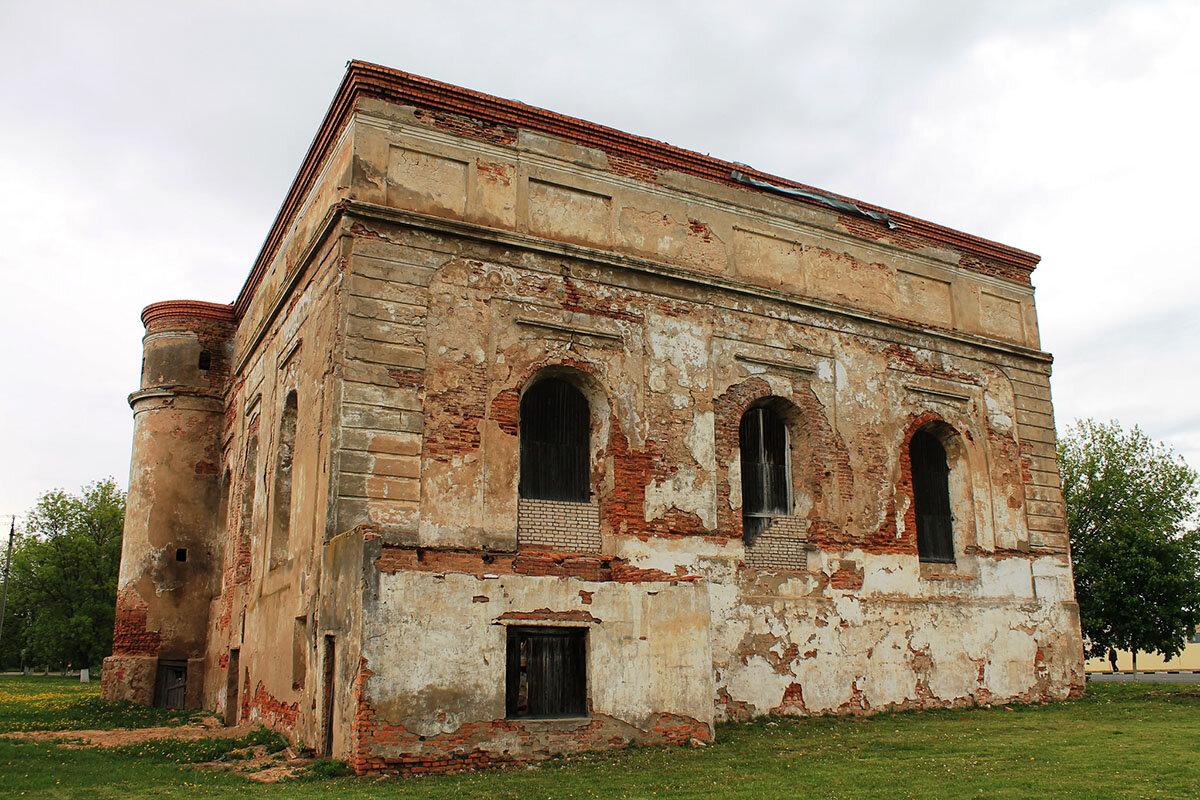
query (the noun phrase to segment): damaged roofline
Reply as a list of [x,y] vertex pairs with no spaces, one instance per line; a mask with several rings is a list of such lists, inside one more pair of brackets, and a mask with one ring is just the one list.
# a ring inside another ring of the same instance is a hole
[[874,221],[894,230],[997,261],[1031,273],[1041,259],[1036,254],[862,202],[836,195],[747,167],[565,115],[363,61],[350,60],[342,80],[276,216],[251,271],[233,304],[234,314],[240,319],[324,162],[360,95],[434,111],[457,114],[492,124],[536,131],[643,162],[663,170],[672,170],[730,186],[788,197],[798,202],[825,207]]
[[732,180],[754,188],[775,192],[783,195],[821,204],[842,212],[856,215],[868,219],[886,224],[889,230],[897,228],[886,212],[865,210],[854,203],[839,198],[833,195],[765,182],[746,175],[739,170],[733,170],[730,176]]

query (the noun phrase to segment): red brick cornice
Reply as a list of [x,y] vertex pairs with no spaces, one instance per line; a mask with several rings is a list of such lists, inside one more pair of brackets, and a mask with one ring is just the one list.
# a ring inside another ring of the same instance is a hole
[[[883,223],[857,219],[847,225],[862,237],[906,239],[912,248],[931,243],[951,247],[971,256],[998,264],[1003,272],[1027,282],[1040,256],[874,205],[843,197],[738,164],[718,159],[586,121],[367,62],[350,61],[341,84],[308,151],[251,272],[233,307],[240,318],[339,134],[360,96],[377,98],[402,105],[470,118],[490,125],[539,131],[600,150],[623,161],[640,163],[654,170],[678,171],[748,191],[772,193],[770,189],[755,188],[733,178],[733,172],[776,186],[796,188],[851,202],[865,210],[885,213],[895,227],[890,232]],[[822,205],[802,198],[788,198],[791,202]]]
[[144,326],[149,327],[155,322],[167,318],[190,317],[190,318],[211,320],[217,322],[233,323],[235,319],[235,309],[234,305],[188,300],[174,300],[153,303],[144,308],[141,315],[141,320]]

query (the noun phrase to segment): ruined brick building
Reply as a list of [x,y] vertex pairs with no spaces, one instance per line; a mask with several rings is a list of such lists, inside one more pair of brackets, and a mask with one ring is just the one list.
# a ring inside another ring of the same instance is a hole
[[851,712],[1063,697],[1083,686],[1082,652],[1055,455],[1048,354],[1040,350],[1029,253],[626,133],[365,63],[352,62],[240,294],[232,306],[182,300],[148,306],[141,388],[131,396],[135,430],[114,650],[103,676],[106,697],[221,709],[229,721],[260,721],[364,771],[449,769],[629,743],[710,740],[715,720],[759,714]]

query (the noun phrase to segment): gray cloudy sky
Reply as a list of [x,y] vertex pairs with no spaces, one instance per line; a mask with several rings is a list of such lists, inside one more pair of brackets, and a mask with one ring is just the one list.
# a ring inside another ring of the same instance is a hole
[[551,109],[729,159],[1040,253],[1044,260],[1034,275],[1044,347],[1056,355],[1053,391],[1060,431],[1076,417],[1119,418],[1170,444],[1200,467],[1200,403],[1196,189],[1200,184],[1196,86],[1200,81],[1200,2],[886,0],[832,3],[605,2],[275,2],[133,3],[0,0],[0,514],[24,513],[42,491],[112,475],[126,485],[132,423],[125,396],[138,385],[142,306],[175,297],[229,302],[237,293],[350,58],[364,59]]

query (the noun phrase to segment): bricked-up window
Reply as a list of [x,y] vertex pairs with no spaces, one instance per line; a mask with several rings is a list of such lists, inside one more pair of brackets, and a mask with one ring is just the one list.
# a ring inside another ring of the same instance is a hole
[[231,471],[227,466],[222,475],[218,487],[219,497],[215,520],[215,527],[219,534],[224,534],[228,524],[229,500],[232,478]]
[[772,408],[757,406],[747,410],[741,420],[739,428],[743,523],[743,536],[752,537],[765,528],[772,517],[789,515],[791,511],[791,488],[788,431],[783,420]]
[[586,653],[586,629],[547,627],[510,627],[507,631],[507,668],[506,709],[508,718],[542,718],[587,716]]
[[590,501],[590,418],[588,402],[579,389],[561,379],[549,378],[540,381],[525,392],[520,401],[520,497],[530,499],[584,502]]
[[299,616],[294,619],[292,658],[292,688],[297,691],[303,689],[306,679],[307,657],[307,616]]
[[915,432],[910,444],[910,452],[919,559],[925,562],[954,563],[953,536],[953,526],[949,493],[949,469],[946,451],[940,440],[929,431],[922,430]]
[[293,390],[287,394],[281,419],[277,450],[270,545],[270,568],[274,569],[286,561],[289,547],[293,479],[293,466],[298,410],[297,393]]
[[254,436],[248,441],[242,477],[242,504],[240,518],[240,528],[243,536],[248,536],[252,524],[256,493],[258,453],[258,437]]

